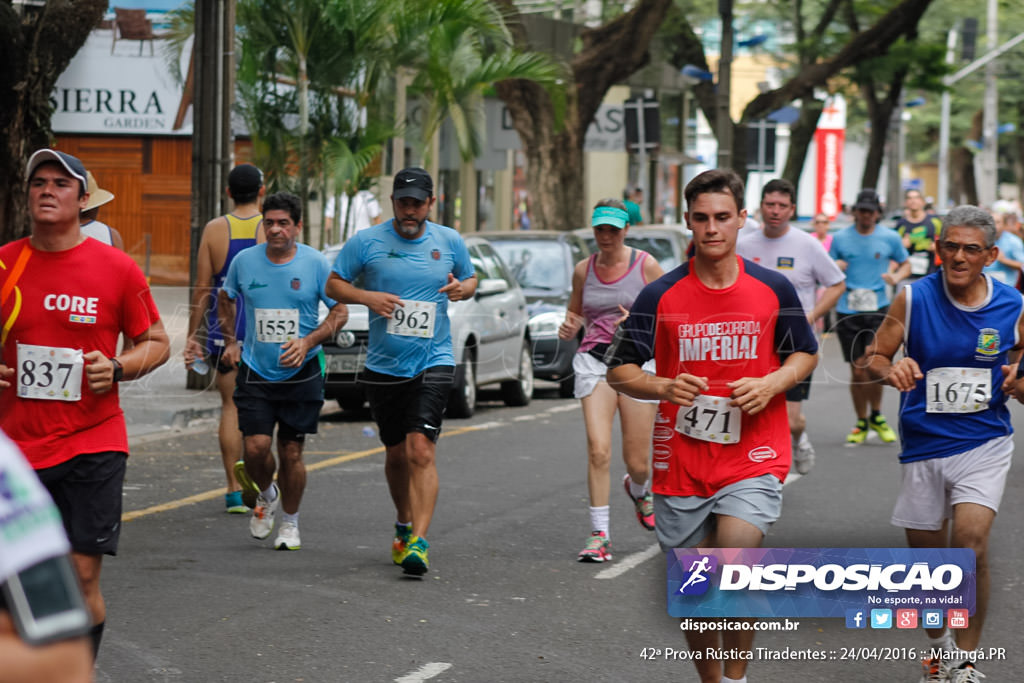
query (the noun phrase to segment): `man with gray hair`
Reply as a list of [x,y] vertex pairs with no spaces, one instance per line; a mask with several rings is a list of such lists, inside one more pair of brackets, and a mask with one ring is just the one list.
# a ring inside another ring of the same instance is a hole
[[[1006,402],[1009,395],[1024,395],[1023,369],[1013,370],[1024,344],[1024,297],[983,270],[998,257],[995,222],[988,213],[971,205],[953,208],[945,218],[938,247],[943,267],[903,288],[895,298],[865,357],[869,374],[901,391],[900,419],[902,484],[890,522],[905,529],[909,546],[917,548],[962,547],[975,551],[977,572],[977,607],[966,628],[956,630],[955,642],[946,628],[926,629],[932,644],[923,661],[922,681],[973,682],[983,678],[970,658],[978,648],[989,596],[988,538],[1005,486],[1013,452],[1012,428]],[[902,345],[905,356],[892,362]]]

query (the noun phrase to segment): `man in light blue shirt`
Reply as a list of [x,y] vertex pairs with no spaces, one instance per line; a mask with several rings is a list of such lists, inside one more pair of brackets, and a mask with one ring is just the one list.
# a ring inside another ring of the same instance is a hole
[[[449,301],[468,299],[475,295],[477,280],[466,245],[455,230],[426,220],[435,202],[432,179],[424,169],[412,166],[397,173],[391,197],[395,218],[355,234],[340,251],[327,284],[327,294],[341,302],[365,304],[370,310],[369,345],[365,370],[361,378],[386,452],[386,476],[397,513],[391,558],[405,573],[418,576],[428,572],[427,535],[439,489],[435,453],[445,407],[454,376],[455,364],[447,310]],[[361,288],[351,284],[361,275],[363,279]]]
[[[329,267],[323,254],[296,241],[302,227],[300,201],[295,195],[283,192],[269,196],[264,203],[263,223],[267,242],[242,250],[231,263],[219,296],[220,323],[225,339],[224,363],[239,367],[234,397],[243,438],[243,460],[236,463],[235,473],[245,495],[253,498],[250,534],[257,539],[267,538],[273,530],[277,508],[282,508],[281,522],[274,547],[283,550],[298,550],[301,546],[298,525],[299,507],[307,479],[302,456],[305,435],[315,433],[323,400],[324,376],[321,343],[332,336],[347,320],[347,308],[324,294]],[[235,329],[233,300],[243,298],[246,321],[244,346],[228,335]],[[275,462],[271,447],[276,425],[280,468],[278,484],[274,484]],[[322,323],[317,320],[321,300],[330,310]]]
[[1024,243],[1019,236],[1007,229],[1007,210],[1000,205],[993,214],[998,236],[994,245],[998,248],[998,256],[992,264],[984,268],[985,273],[1002,282],[1011,286],[1016,286],[1021,273],[1021,269],[1024,264]]
[[[846,289],[836,306],[837,316],[836,329],[844,359],[851,367],[850,389],[857,419],[855,426],[847,438],[847,443],[858,444],[866,440],[869,428],[875,430],[881,440],[887,443],[896,442],[896,435],[881,413],[882,385],[873,380],[859,360],[874,337],[874,333],[885,317],[889,304],[887,285],[894,286],[910,274],[911,266],[908,253],[897,231],[878,224],[881,208],[877,193],[871,189],[864,189],[859,194],[853,208],[855,223],[834,235],[829,254],[846,274]],[[888,272],[890,261],[900,264],[894,272]]]

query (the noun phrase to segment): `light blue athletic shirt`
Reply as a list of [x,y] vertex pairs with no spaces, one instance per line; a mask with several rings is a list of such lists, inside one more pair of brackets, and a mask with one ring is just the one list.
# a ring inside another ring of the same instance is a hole
[[835,260],[844,260],[848,265],[845,272],[847,289],[842,295],[837,304],[836,311],[847,314],[856,312],[847,303],[848,291],[854,289],[870,289],[876,292],[878,309],[888,306],[890,302],[882,275],[888,271],[890,259],[900,264],[907,260],[908,254],[897,231],[881,225],[876,225],[873,231],[866,235],[859,233],[855,226],[850,226],[834,234],[829,254]]
[[[999,248],[1000,254],[1012,260],[1024,262],[1024,242],[1018,237],[1009,232],[1003,231],[994,244]],[[1011,286],[1015,286],[1021,271],[1002,264],[998,260],[985,267],[984,271],[995,276],[1000,281]]]
[[[297,244],[296,254],[288,263],[274,264],[266,256],[267,244],[260,244],[241,251],[231,263],[222,288],[233,301],[241,294],[245,302],[246,334],[243,346],[242,360],[262,377],[272,381],[280,381],[295,375],[301,368],[280,366],[279,359],[283,342],[257,342],[256,309],[298,309],[299,336],[305,337],[319,325],[319,302],[323,301],[329,309],[338,304],[324,294],[330,267],[323,255],[307,245]],[[318,345],[308,351],[305,361],[321,350]]]
[[447,284],[449,272],[461,282],[475,274],[466,245],[457,231],[428,221],[422,236],[413,240],[404,239],[395,232],[392,220],[358,232],[345,243],[333,266],[333,271],[350,283],[362,274],[361,290],[394,293],[404,300],[433,302],[437,304],[434,336],[430,338],[397,335],[387,333],[387,319],[370,311],[369,345],[366,368],[380,373],[407,378],[416,376],[431,366],[455,366],[449,320],[447,295],[437,291]]
[[[900,409],[901,463],[955,455],[975,448],[992,439],[1013,433],[1005,395],[1001,388],[1003,380],[1001,366],[1007,363],[1007,352],[1018,343],[1017,329],[1024,305],[1021,294],[1012,288],[987,277],[989,293],[984,303],[972,310],[957,304],[946,294],[941,270],[913,283],[908,289],[907,324],[905,343],[906,354],[917,362],[926,379],[918,381],[914,389],[901,395]],[[966,386],[931,387],[932,396],[927,385],[927,371],[937,367],[980,368],[988,371],[991,385],[991,398],[988,409],[971,413],[943,412],[926,413],[927,398],[941,399],[948,390],[954,398],[965,394]]]

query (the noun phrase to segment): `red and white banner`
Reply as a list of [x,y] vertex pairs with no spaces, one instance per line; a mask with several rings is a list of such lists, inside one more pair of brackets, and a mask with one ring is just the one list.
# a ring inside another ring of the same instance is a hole
[[832,221],[839,215],[841,207],[843,151],[845,138],[846,108],[845,101],[841,95],[833,95],[827,99],[815,133],[816,155],[816,213],[825,213]]

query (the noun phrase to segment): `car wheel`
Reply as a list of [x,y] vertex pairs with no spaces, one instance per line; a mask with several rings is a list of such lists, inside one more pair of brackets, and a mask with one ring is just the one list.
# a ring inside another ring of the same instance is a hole
[[501,393],[504,403],[508,406],[525,406],[529,404],[532,397],[534,385],[533,362],[529,342],[525,342],[521,350],[518,371],[518,380],[501,382]]
[[472,417],[475,411],[476,397],[475,368],[475,360],[471,351],[466,350],[462,362],[456,367],[454,384],[449,396],[446,409],[446,416],[453,418],[467,418]]
[[558,392],[559,397],[564,398],[574,398],[575,382],[575,378],[574,374],[558,380],[559,387]]

